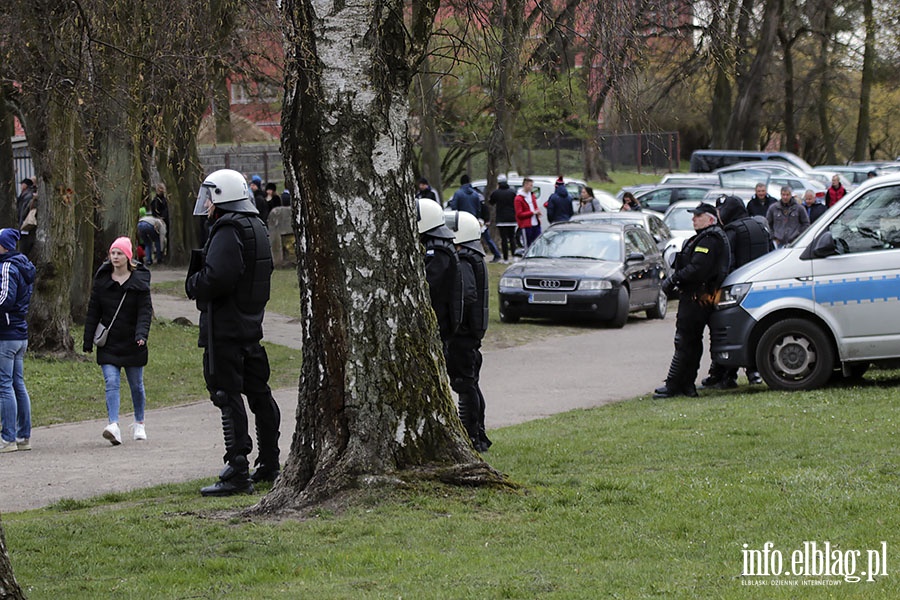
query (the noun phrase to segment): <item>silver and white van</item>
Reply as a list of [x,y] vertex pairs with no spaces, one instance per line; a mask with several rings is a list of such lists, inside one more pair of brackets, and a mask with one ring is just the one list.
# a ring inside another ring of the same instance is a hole
[[847,376],[861,376],[871,364],[900,358],[900,174],[878,177],[863,184],[824,213],[813,225],[790,245],[774,251],[738,269],[725,280],[710,324],[712,357],[726,366],[755,366],[771,388],[787,390],[810,389],[824,385],[838,368]]

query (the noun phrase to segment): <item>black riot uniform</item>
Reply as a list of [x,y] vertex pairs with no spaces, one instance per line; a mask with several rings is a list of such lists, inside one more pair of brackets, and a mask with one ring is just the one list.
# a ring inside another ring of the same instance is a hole
[[457,331],[449,340],[447,347],[447,368],[453,390],[457,393],[459,416],[476,450],[484,453],[492,444],[485,432],[485,401],[479,385],[479,381],[482,358],[480,347],[488,325],[488,308],[489,304],[488,273],[480,241],[465,242],[457,248],[462,276],[464,304],[461,323]]
[[[269,296],[273,263],[267,230],[256,214],[229,212],[217,207],[202,255],[202,266],[187,277],[186,291],[201,311],[199,345],[204,348],[203,364],[205,381],[213,402],[221,411],[225,446],[224,467],[216,484],[201,489],[202,495],[215,496],[252,492],[252,482],[275,480],[279,472],[280,411],[268,385],[270,369],[265,349],[260,345],[264,312]],[[249,406],[255,417],[259,455],[255,472],[250,477],[248,459],[252,446],[242,394],[246,395]]]
[[459,258],[452,242],[453,233],[445,225],[420,234],[420,239],[425,248],[425,269],[431,303],[438,321],[439,331],[446,357],[446,346],[451,336],[456,332],[462,318],[463,306],[463,289]]
[[[726,196],[717,202],[720,219],[730,246],[732,258],[730,272],[771,251],[774,247],[769,231],[763,221],[749,216],[746,208],[742,200],[733,196]],[[701,383],[703,388],[731,389],[737,386],[737,368],[727,368],[713,361],[710,367],[708,375]],[[761,383],[762,379],[757,371],[746,369],[746,375],[749,383],[754,384]]]
[[[664,283],[664,289],[669,295],[676,287],[679,291],[679,305],[676,319],[675,350],[666,380],[665,385],[655,390],[654,398],[666,398],[682,395],[697,397],[695,381],[703,351],[702,338],[714,306],[717,289],[727,274],[731,260],[729,244],[722,228],[717,223],[700,230],[688,240],[676,260],[675,271]],[[716,216],[716,208],[702,202],[693,212],[707,213]]]

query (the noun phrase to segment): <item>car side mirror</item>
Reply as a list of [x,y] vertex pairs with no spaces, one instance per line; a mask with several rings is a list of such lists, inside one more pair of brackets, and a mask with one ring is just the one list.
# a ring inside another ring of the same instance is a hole
[[833,237],[830,231],[825,231],[822,235],[817,238],[813,250],[813,255],[820,258],[839,254]]
[[645,261],[645,255],[640,252],[633,252],[628,254],[626,258],[626,262],[641,261]]

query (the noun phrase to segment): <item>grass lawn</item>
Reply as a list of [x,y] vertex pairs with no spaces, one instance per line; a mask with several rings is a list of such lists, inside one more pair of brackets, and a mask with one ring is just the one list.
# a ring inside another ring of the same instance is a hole
[[[864,385],[801,393],[738,390],[700,398],[657,401],[645,398],[557,416],[492,432],[495,443],[486,459],[522,485],[520,493],[427,486],[391,492],[361,492],[355,502],[320,510],[309,519],[249,522],[227,511],[252,504],[258,496],[207,500],[196,496],[197,483],[171,485],[83,501],[65,501],[46,509],[4,515],[4,528],[17,576],[31,599],[100,598],[588,598],[900,598],[897,551],[900,547],[898,499],[897,389],[900,371],[874,371]],[[880,550],[886,541],[887,575],[852,584],[841,577],[794,575],[742,577],[744,547],[760,551],[768,541],[784,556],[783,569],[792,569],[791,554],[806,542],[829,543],[846,557],[862,552],[852,571],[867,571],[867,550]]]

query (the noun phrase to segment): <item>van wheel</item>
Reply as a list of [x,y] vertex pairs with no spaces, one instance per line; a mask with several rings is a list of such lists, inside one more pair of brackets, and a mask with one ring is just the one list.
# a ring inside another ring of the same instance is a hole
[[658,297],[655,305],[647,310],[646,313],[647,317],[651,319],[665,319],[667,312],[668,298],[661,288],[658,292]]
[[609,325],[614,328],[622,328],[627,323],[630,306],[630,295],[628,289],[623,285],[618,292],[615,316],[609,321]]
[[806,390],[820,387],[827,382],[834,367],[834,353],[829,338],[818,326],[807,320],[795,318],[776,323],[763,334],[756,351],[756,363],[761,375],[770,388],[781,390]]

